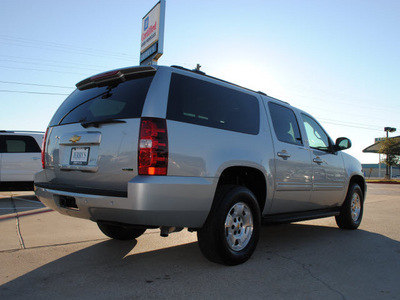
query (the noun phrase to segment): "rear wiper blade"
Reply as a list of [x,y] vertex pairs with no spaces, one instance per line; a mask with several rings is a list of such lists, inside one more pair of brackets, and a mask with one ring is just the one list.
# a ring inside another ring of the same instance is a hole
[[82,127],[86,128],[90,127],[94,127],[98,128],[101,124],[120,123],[126,123],[126,121],[117,119],[107,119],[103,120],[95,121],[85,122],[81,122]]

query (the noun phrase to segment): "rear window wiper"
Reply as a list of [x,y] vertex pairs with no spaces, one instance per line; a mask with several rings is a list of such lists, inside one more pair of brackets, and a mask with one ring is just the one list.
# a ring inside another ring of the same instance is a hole
[[126,123],[126,121],[117,119],[107,119],[103,120],[95,121],[81,122],[82,127],[86,128],[90,127],[94,127],[98,128],[101,124],[121,123]]

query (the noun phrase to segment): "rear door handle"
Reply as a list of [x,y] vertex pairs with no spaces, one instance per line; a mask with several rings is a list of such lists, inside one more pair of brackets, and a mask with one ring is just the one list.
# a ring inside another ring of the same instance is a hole
[[313,160],[313,162],[318,164],[319,165],[323,163],[323,160],[319,157],[315,157]]
[[278,152],[277,155],[285,160],[286,160],[291,157],[291,155],[285,151],[281,151],[283,152]]

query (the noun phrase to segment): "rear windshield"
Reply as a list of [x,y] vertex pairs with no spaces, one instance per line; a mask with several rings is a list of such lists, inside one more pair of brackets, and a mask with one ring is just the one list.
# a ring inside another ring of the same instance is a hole
[[172,74],[169,96],[167,114],[167,119],[183,122],[232,131],[257,135],[259,131],[259,104],[257,98],[249,94],[198,79],[177,74]]
[[121,83],[114,87],[97,87],[85,90],[75,90],[63,103],[57,111],[51,121],[49,126],[54,126],[73,123],[90,122],[102,121],[112,119],[140,118],[146,96],[154,75],[131,80]]

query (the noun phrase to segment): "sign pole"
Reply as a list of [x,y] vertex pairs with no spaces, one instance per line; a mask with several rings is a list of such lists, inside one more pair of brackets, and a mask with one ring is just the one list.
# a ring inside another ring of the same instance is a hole
[[157,64],[158,59],[162,56],[164,49],[164,39],[165,21],[166,2],[166,0],[161,0],[160,3],[161,7],[160,8],[160,29],[158,45],[158,51],[159,55],[155,61],[155,64]]
[[165,14],[166,0],[162,0],[156,4],[142,20],[141,42],[140,59],[140,65],[156,65],[158,60],[163,54],[164,40]]

